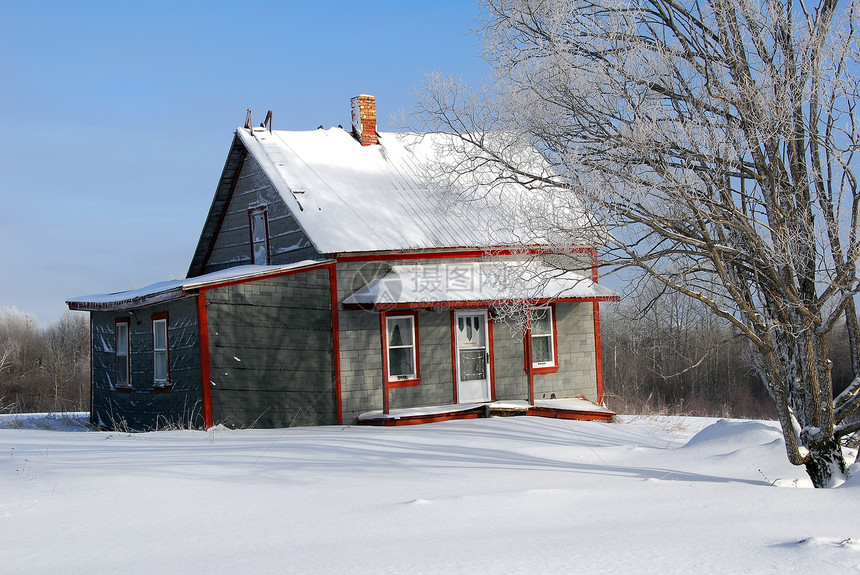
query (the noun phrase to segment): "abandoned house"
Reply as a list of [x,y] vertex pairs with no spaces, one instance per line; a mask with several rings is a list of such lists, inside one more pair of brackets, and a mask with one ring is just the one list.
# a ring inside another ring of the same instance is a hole
[[[70,299],[69,309],[90,311],[92,354],[92,423],[107,428],[153,429],[167,425],[250,427],[365,423],[398,424],[511,412],[607,420],[612,414],[603,407],[599,329],[599,302],[616,299],[618,295],[597,283],[596,274],[571,271],[547,264],[541,237],[524,240],[504,196],[458,208],[443,202],[424,165],[441,150],[442,135],[377,133],[375,97],[359,96],[352,100],[353,130],[338,128],[303,131],[271,130],[271,115],[263,127],[244,126],[236,131],[186,279],[163,282],[142,289]],[[501,308],[517,301],[531,320],[519,323]],[[573,240],[575,252],[591,263],[595,246]]]

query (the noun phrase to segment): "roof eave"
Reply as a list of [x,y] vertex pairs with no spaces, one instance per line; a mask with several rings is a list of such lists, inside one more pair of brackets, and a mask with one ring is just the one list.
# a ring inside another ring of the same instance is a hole
[[106,302],[100,302],[80,300],[69,300],[65,302],[71,311],[127,311],[137,309],[144,307],[178,300],[189,295],[186,291],[179,287],[165,291],[140,297],[129,298],[125,300]]

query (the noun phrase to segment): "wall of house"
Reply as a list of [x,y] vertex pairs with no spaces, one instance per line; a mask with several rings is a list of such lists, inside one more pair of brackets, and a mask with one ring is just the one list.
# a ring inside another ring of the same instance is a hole
[[[93,405],[94,423],[105,428],[147,430],[169,426],[198,427],[203,425],[201,408],[202,404],[199,337],[195,299],[191,297],[180,300],[135,310],[133,315],[127,312],[92,312],[93,348]],[[168,313],[169,387],[154,387],[152,315]],[[130,388],[118,388],[116,384],[116,318],[129,318],[129,336]]]
[[222,224],[213,242],[213,248],[202,273],[207,273],[230,267],[252,263],[251,235],[248,209],[265,206],[268,214],[270,264],[279,265],[309,259],[321,259],[296,221],[288,207],[254,159],[249,154],[244,162]]
[[267,428],[336,423],[335,392],[333,369],[333,339],[328,268],[310,271],[212,289],[206,292],[210,346],[213,422],[239,428],[248,427]]
[[394,409],[452,404],[454,400],[454,378],[452,362],[451,312],[447,309],[432,309],[430,310],[419,310],[417,318],[418,328],[420,379],[420,385],[398,388],[391,388],[390,393],[390,408]]
[[[375,311],[341,309],[339,313],[343,410],[345,423],[350,423],[361,413],[383,409],[383,370],[380,313]],[[559,303],[555,305],[559,368],[556,373],[534,375],[535,399],[584,396],[593,400],[597,399],[592,303]],[[390,409],[450,404],[454,402],[454,377],[452,364],[451,313],[449,309],[431,310],[423,309],[418,312],[419,346],[421,381],[420,385],[390,389]],[[495,396],[498,400],[528,400],[528,379],[525,370],[524,348],[520,329],[497,320],[493,325],[494,343],[493,349]],[[385,274],[391,265],[402,263],[425,264],[446,260],[414,260],[403,262],[393,260],[380,262],[340,262],[337,268],[339,301],[375,278]]]
[[[382,329],[379,311],[341,310],[339,314],[340,333],[342,402],[345,423],[352,423],[361,413],[383,409],[383,368]],[[454,399],[450,310],[419,310],[417,318],[418,334],[420,381],[418,385],[390,389],[390,409],[452,404]]]
[[380,314],[371,311],[353,310],[339,310],[340,336],[339,334],[343,423],[350,424],[363,412],[383,409],[383,394],[382,377],[383,371]]
[[496,398],[500,400],[528,400],[528,379],[525,371],[524,346],[521,329],[502,321],[495,321],[493,330],[494,340],[493,356],[494,360],[495,388]]
[[558,398],[582,396],[597,402],[595,340],[594,335],[593,306],[590,301],[580,303],[558,303],[555,307],[555,318],[558,337],[558,356],[559,368],[556,373],[534,375],[535,399],[550,399],[553,394]]
[[[380,313],[376,311],[341,309],[339,313],[341,361],[341,378],[343,423],[353,423],[361,413],[383,409],[383,357]],[[390,389],[390,409],[453,403],[453,376],[452,371],[450,310],[420,310],[418,316],[419,362],[422,380],[419,385]],[[420,264],[438,260],[413,260],[406,262],[393,260],[380,262],[339,262],[337,268],[338,302],[375,278],[385,274],[391,265],[402,263]]]

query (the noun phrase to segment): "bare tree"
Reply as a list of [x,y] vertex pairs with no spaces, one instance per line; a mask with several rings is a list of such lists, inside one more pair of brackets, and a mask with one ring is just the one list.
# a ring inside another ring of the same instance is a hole
[[0,410],[16,412],[67,410],[83,410],[89,407],[89,327],[87,315],[79,313],[67,312],[55,323],[44,329],[39,329],[35,318],[14,308],[0,310]]
[[43,332],[42,337],[44,344],[44,370],[50,383],[50,394],[48,404],[52,410],[79,410],[85,408],[88,399],[86,394],[89,362],[89,326],[86,314],[66,311],[58,321]]
[[[461,166],[494,165],[502,178],[523,183],[565,212],[587,206],[612,233],[600,257],[605,262],[636,267],[672,290],[694,299],[725,321],[748,342],[757,374],[775,404],[790,462],[804,466],[816,487],[832,485],[847,473],[838,438],[857,430],[859,425],[842,423],[860,406],[860,353],[854,297],[860,287],[857,272],[860,195],[854,170],[858,136],[854,113],[858,95],[857,5],[855,1],[707,0],[680,3],[672,0],[484,0],[480,31],[494,74],[487,85],[475,90],[439,76],[431,77],[417,102],[417,118],[430,129],[457,134],[460,144],[447,153],[462,153],[471,158]],[[854,378],[848,387],[834,399],[828,350],[829,334],[844,320]],[[518,162],[518,151],[527,145],[539,150],[553,169],[534,171]],[[583,231],[556,218],[556,237]],[[468,185],[457,192],[468,198]],[[461,180],[455,169],[449,179]]]

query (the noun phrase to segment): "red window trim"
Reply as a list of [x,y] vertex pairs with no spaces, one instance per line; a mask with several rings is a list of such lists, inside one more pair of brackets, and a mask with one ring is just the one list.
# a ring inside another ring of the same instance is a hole
[[254,260],[254,244],[255,244],[253,224],[253,217],[257,214],[262,213],[265,230],[266,265],[270,265],[270,250],[269,233],[268,210],[268,206],[257,206],[248,209],[249,225],[249,233],[251,253],[251,264],[257,264]]
[[[544,374],[555,373],[559,370],[558,349],[558,341],[556,321],[556,307],[553,302],[545,306],[537,306],[540,307],[548,307],[551,311],[551,335],[553,343],[553,365],[539,366],[531,365],[531,372],[534,374]],[[529,329],[528,338],[528,344],[531,349],[532,343],[532,336],[531,329]],[[528,372],[528,365],[526,365],[526,371]],[[533,354],[529,353],[531,359]]]
[[[388,388],[397,388],[415,386],[419,385],[421,377],[420,372],[420,361],[418,327],[418,311],[399,311],[397,312],[382,312],[381,317],[383,360],[383,376]],[[389,375],[387,329],[387,319],[390,317],[402,317],[410,315],[413,319],[413,341],[415,353],[415,377],[408,379],[390,379]]]
[[115,359],[115,371],[116,381],[119,382],[119,369],[116,345],[117,341],[117,324],[126,324],[126,379],[127,383],[123,385],[118,384],[114,386],[116,391],[123,393],[129,393],[132,388],[131,369],[130,354],[131,350],[130,339],[130,318],[115,318],[115,347],[114,351]]
[[[157,393],[169,391],[172,387],[170,365],[170,347],[169,324],[169,314],[166,312],[154,314],[151,316],[153,351],[153,386]],[[165,320],[165,342],[167,357],[166,367],[167,367],[166,381],[162,384],[155,380],[155,330],[154,325],[157,320]]]

